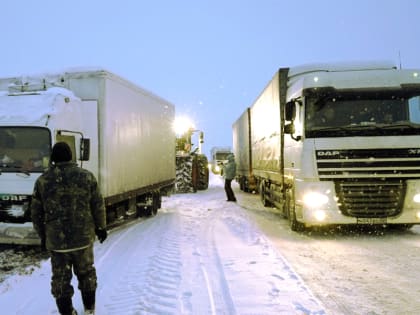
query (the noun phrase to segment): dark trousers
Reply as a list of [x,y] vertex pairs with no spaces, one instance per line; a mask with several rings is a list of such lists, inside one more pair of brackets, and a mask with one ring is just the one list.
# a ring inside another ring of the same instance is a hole
[[74,293],[74,290],[71,284],[72,274],[73,269],[78,281],[78,287],[81,292],[95,291],[97,286],[97,281],[96,270],[94,265],[93,245],[91,245],[84,249],[68,252],[59,252],[51,251],[51,261],[52,271],[51,292],[56,299],[59,298],[72,297]]
[[236,199],[232,189],[231,186],[232,179],[225,179],[225,183],[224,187],[226,194],[228,202],[229,201],[236,201]]

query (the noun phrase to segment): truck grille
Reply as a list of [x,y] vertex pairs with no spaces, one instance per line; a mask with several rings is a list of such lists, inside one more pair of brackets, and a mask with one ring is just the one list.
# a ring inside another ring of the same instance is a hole
[[420,149],[416,148],[400,149],[358,150],[316,150],[318,173],[321,180],[334,181],[340,210],[344,215],[362,218],[379,218],[395,216],[401,213],[403,201],[405,197],[406,187],[405,180],[410,179],[420,179]]
[[396,182],[388,182],[340,181],[336,181],[336,190],[338,197],[339,207],[342,213],[349,216],[363,218],[382,217],[386,217],[398,215],[401,211],[405,193],[405,186],[402,181]]
[[0,195],[0,222],[11,223],[19,223],[30,222],[30,215],[28,205],[28,200],[9,200]]

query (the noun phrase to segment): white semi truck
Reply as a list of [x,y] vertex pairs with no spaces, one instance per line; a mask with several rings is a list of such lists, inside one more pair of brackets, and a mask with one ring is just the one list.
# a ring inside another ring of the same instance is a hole
[[28,209],[35,181],[49,165],[49,157],[53,144],[58,141],[64,141],[71,145],[75,162],[94,173],[104,197],[107,211],[107,223],[109,227],[131,217],[154,214],[161,205],[161,197],[173,188],[175,176],[175,135],[172,127],[174,118],[174,106],[161,98],[108,71],[97,69],[81,69],[55,74],[0,79],[0,243],[35,244],[40,241],[32,228]]
[[289,221],[292,230],[299,230],[310,226],[358,224],[379,224],[407,228],[420,223],[420,70],[397,69],[392,63],[313,65],[279,69],[252,105],[245,110],[250,114],[243,114],[242,120],[248,120],[250,132],[243,132],[244,128],[233,128],[233,136],[236,155],[249,155],[252,165],[246,176],[251,176],[256,183],[263,205],[278,207]]
[[223,167],[224,164],[228,162],[228,155],[232,153],[232,151],[231,147],[223,146],[217,146],[211,148],[211,170],[214,174],[219,175],[221,174]]

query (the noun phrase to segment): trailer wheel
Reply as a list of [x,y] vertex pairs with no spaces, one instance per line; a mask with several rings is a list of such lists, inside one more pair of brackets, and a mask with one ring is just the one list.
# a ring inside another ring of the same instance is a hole
[[161,206],[161,196],[159,192],[154,192],[153,195],[153,200],[152,211],[151,215],[154,216],[157,214],[158,210]]
[[285,206],[286,208],[284,212],[287,216],[289,225],[291,230],[296,232],[300,232],[304,230],[305,227],[303,223],[297,221],[296,216],[294,201],[294,199],[292,195],[292,191],[289,189],[287,189],[286,192]]

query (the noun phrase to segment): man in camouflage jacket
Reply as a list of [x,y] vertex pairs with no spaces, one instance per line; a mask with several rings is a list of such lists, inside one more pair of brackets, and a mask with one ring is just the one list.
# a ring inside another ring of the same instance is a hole
[[64,142],[59,142],[54,145],[51,156],[51,167],[36,181],[31,203],[31,215],[34,227],[41,239],[42,243],[51,253],[52,278],[51,291],[56,300],[57,306],[61,314],[76,314],[72,304],[72,297],[75,291],[71,285],[72,268],[78,279],[78,287],[81,292],[84,305],[87,314],[93,314],[95,305],[95,295],[97,284],[96,270],[94,266],[93,245],[96,234],[101,243],[107,238],[106,225],[106,217],[103,200],[96,179],[92,173],[79,167],[72,160],[72,153],[70,147]]

